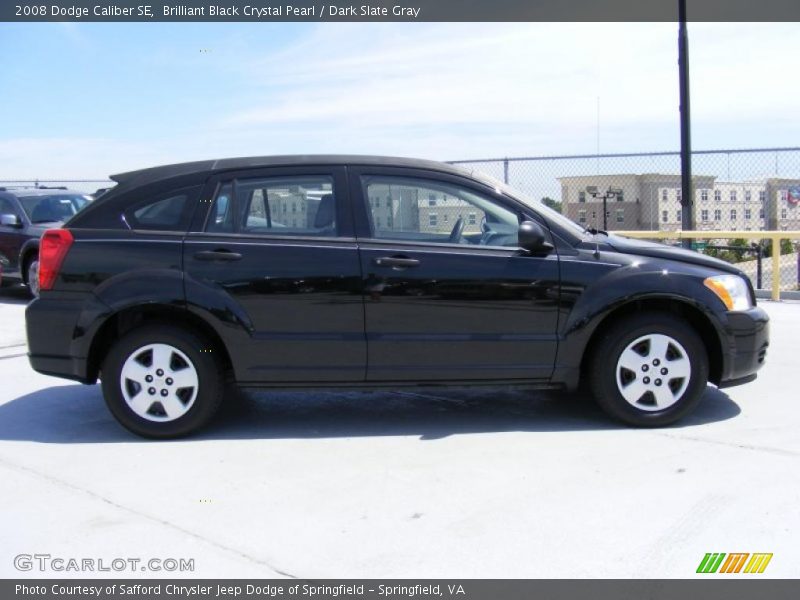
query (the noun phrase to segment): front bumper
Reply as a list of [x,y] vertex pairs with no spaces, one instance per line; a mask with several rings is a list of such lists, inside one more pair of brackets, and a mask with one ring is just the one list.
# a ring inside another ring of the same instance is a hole
[[760,307],[755,307],[746,311],[727,312],[722,339],[723,347],[723,370],[719,388],[729,387],[746,383],[755,379],[756,373],[764,364],[769,343],[769,318],[766,312]]

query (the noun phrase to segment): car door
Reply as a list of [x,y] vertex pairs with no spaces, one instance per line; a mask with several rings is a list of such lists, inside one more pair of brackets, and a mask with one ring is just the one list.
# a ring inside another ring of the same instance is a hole
[[0,222],[0,253],[8,260],[8,267],[5,268],[6,272],[17,272],[20,268],[19,262],[21,246],[27,238],[24,233],[24,217],[21,210],[14,201],[8,198],[0,197],[0,215],[9,215],[16,216],[18,220],[18,225],[4,225]]
[[[187,302],[207,307],[222,320],[236,320],[247,330],[246,336],[231,336],[228,344],[239,382],[303,384],[309,382],[364,381],[366,358],[360,264],[353,229],[352,214],[347,199],[345,168],[329,167],[269,168],[236,172],[213,178],[203,196],[211,201],[202,219],[196,219],[184,244]],[[225,322],[222,329],[235,329]]]
[[495,191],[466,178],[431,171],[396,168],[364,167],[350,169],[351,189],[355,202],[365,303],[365,320],[368,344],[368,381],[444,381],[545,380],[551,377],[557,345],[559,267],[556,252],[536,257],[519,249],[517,242],[518,223],[527,217],[519,205]]

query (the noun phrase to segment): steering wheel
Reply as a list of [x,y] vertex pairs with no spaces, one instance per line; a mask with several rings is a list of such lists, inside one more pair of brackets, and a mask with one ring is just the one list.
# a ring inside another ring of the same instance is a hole
[[465,226],[465,222],[463,217],[459,217],[455,223],[449,237],[449,243],[460,243]]

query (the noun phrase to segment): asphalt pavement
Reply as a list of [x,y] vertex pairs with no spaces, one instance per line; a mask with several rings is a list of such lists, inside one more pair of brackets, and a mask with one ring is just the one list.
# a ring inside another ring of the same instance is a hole
[[[761,302],[772,318],[772,341],[766,365],[756,382],[723,391],[710,387],[698,411],[677,426],[655,430],[633,430],[612,422],[589,400],[580,396],[502,389],[376,392],[246,392],[230,402],[214,425],[188,440],[161,442],[143,441],[121,428],[106,410],[99,388],[35,374],[27,362],[24,331],[25,289],[0,289],[0,519],[0,577],[122,576],[127,577],[450,577],[454,578],[691,577],[707,552],[774,553],[763,577],[800,577],[800,400],[797,377],[800,302]],[[19,554],[93,560],[95,572],[27,570]],[[165,571],[166,559],[193,561],[193,571]],[[119,572],[109,567],[114,559],[145,561]]]

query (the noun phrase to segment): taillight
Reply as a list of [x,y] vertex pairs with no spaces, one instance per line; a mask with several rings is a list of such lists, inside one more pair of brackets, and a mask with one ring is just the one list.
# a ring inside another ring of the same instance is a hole
[[69,249],[73,242],[73,237],[69,230],[65,229],[51,229],[46,231],[40,241],[39,256],[39,282],[40,290],[50,290],[53,286],[63,261]]

